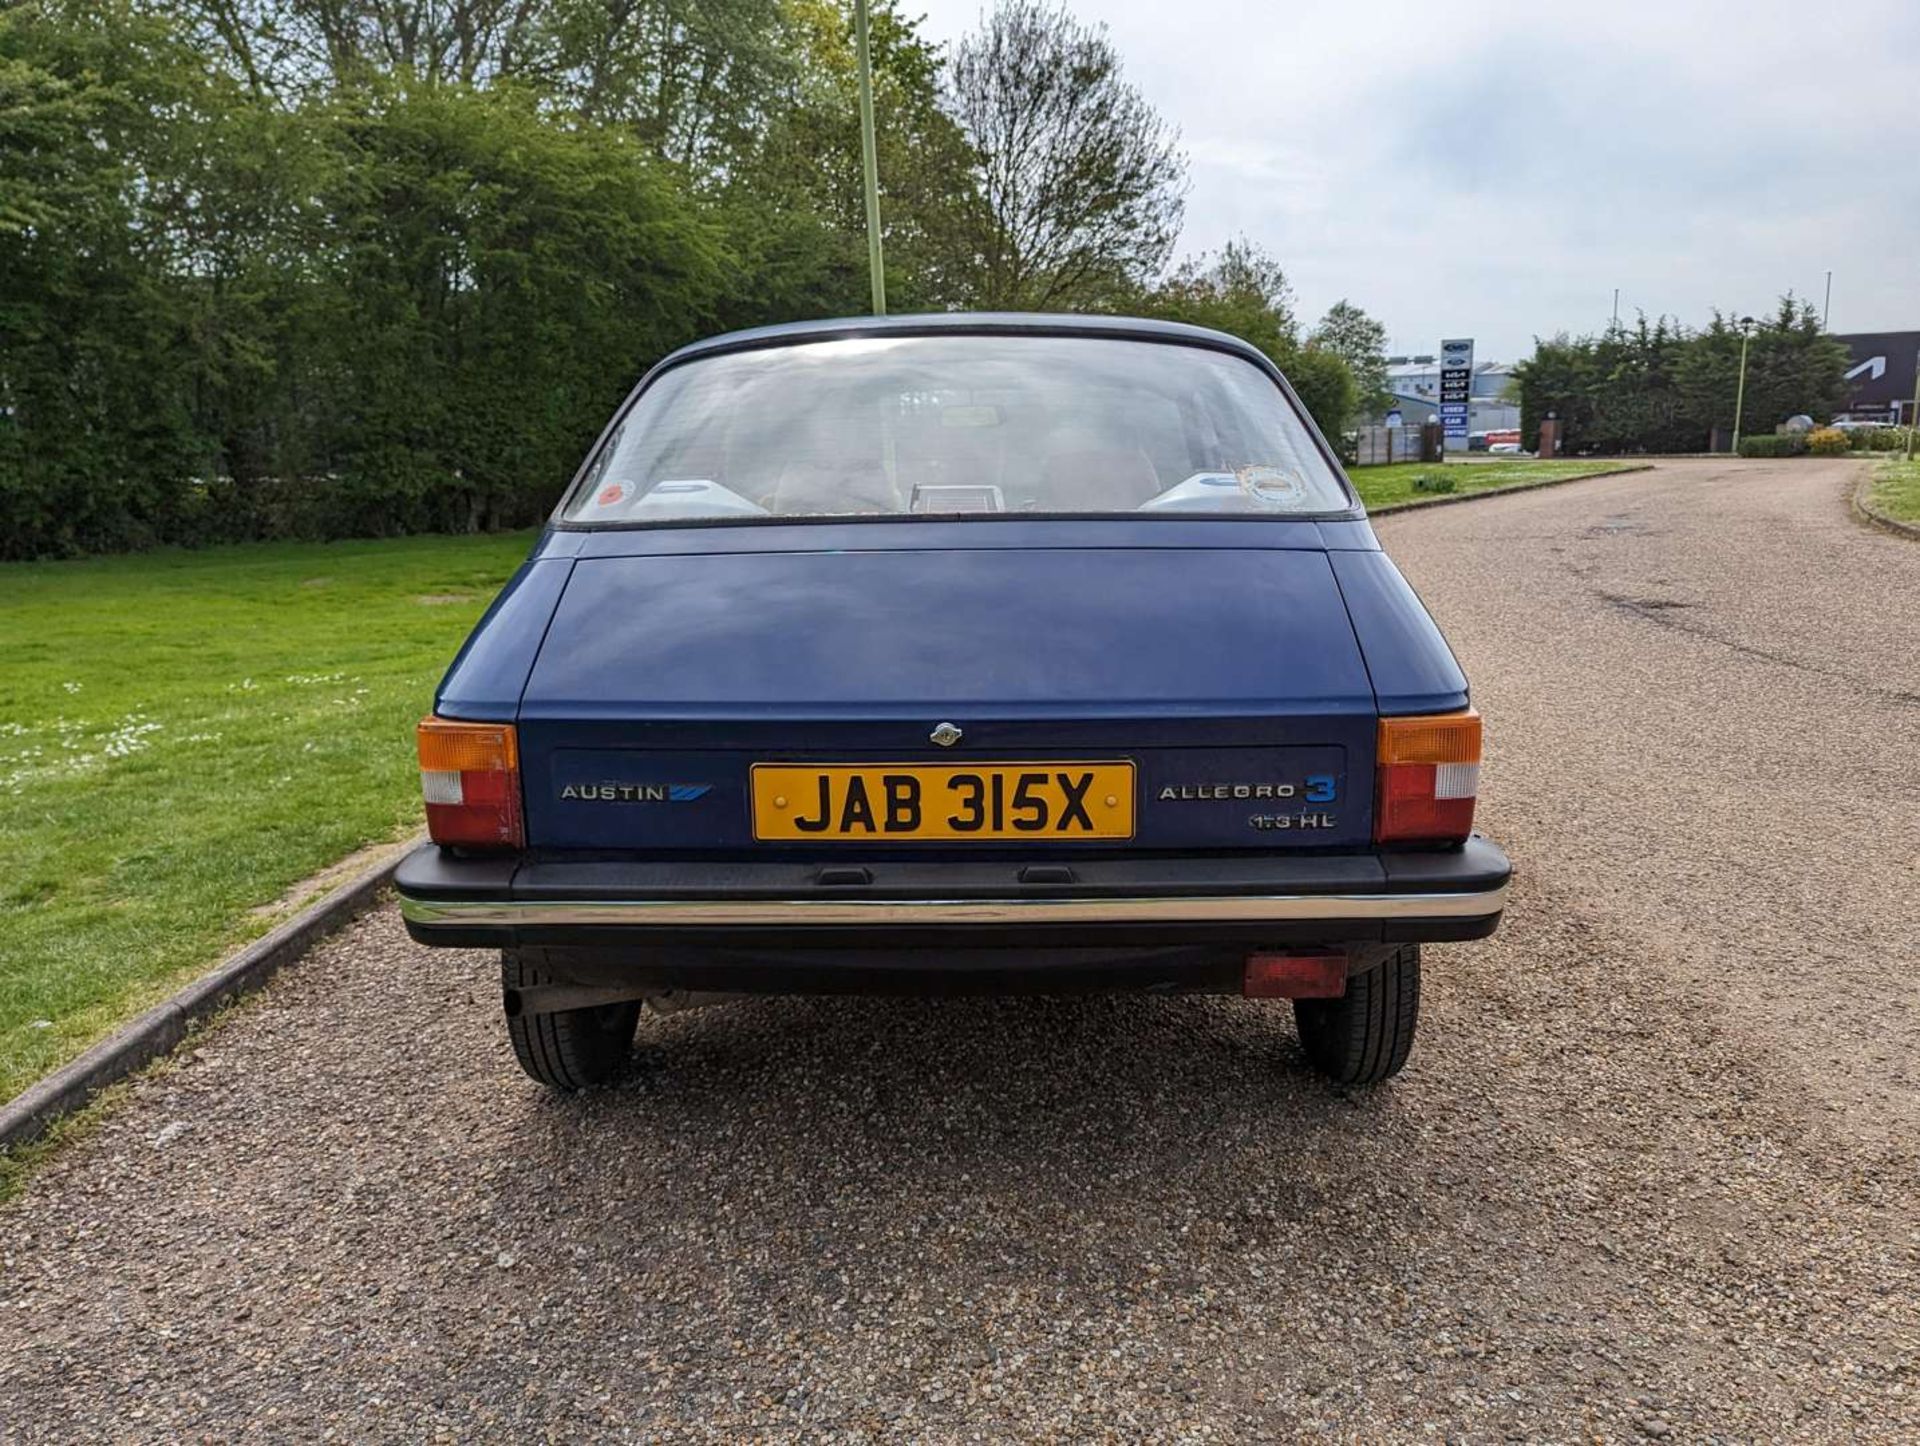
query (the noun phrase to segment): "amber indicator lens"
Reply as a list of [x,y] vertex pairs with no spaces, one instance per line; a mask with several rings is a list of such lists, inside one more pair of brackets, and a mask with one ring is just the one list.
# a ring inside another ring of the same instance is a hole
[[417,739],[424,800],[430,837],[440,845],[480,849],[516,849],[524,843],[515,728],[510,724],[461,722],[429,716],[417,726]]
[[1472,832],[1482,748],[1482,719],[1470,708],[1464,712],[1379,720],[1374,840],[1381,843],[1458,843]]

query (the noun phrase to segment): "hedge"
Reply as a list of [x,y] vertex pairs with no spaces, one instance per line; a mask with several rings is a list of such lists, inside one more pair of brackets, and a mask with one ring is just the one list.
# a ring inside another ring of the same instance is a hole
[[1802,433],[1761,434],[1744,437],[1739,441],[1738,454],[1746,458],[1779,458],[1803,455],[1807,450],[1806,436]]
[[1907,445],[1907,427],[1884,426],[1867,429],[1856,429],[1848,433],[1848,445],[1851,450],[1884,452],[1889,451],[1904,451]]

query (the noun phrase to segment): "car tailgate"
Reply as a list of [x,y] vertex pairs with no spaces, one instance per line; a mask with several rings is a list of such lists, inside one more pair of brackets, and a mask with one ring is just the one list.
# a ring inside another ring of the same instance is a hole
[[[756,761],[823,761],[979,765],[1001,760],[1132,760],[1138,814],[1132,839],[1078,848],[1346,848],[1368,842],[1376,703],[1328,556],[1318,549],[1151,547],[779,551],[581,558],[561,599],[521,699],[521,753],[530,845],[551,849],[734,850],[754,845],[747,772]],[[955,747],[936,747],[929,734],[943,720],[962,730]]]

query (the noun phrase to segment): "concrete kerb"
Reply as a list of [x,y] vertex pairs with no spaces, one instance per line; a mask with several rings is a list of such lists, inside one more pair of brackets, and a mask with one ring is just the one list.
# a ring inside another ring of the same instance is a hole
[[1869,469],[1855,483],[1850,494],[1851,507],[1857,518],[1868,525],[1911,540],[1920,540],[1920,526],[1895,518],[1872,505],[1869,495],[1877,478]]
[[257,988],[281,968],[298,960],[315,944],[371,907],[390,882],[399,860],[418,839],[410,839],[385,852],[381,858],[228,959],[0,1107],[0,1150],[33,1141],[61,1118],[82,1108],[98,1091],[130,1075],[174,1048],[188,1035],[190,1025],[237,997]]

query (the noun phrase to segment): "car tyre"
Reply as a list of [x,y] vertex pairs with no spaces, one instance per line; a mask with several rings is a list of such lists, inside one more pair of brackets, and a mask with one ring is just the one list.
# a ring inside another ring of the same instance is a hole
[[[571,1092],[610,1082],[624,1071],[630,1060],[640,1007],[638,1000],[552,1013],[530,1014],[508,1012],[508,1033],[520,1066],[529,1077],[552,1089]],[[502,951],[502,989],[509,992],[533,985],[557,982],[553,973],[543,967],[543,951],[532,947]]]
[[1420,956],[1418,944],[1402,945],[1380,965],[1349,980],[1347,993],[1339,999],[1295,999],[1296,1028],[1308,1059],[1315,1069],[1337,1084],[1353,1086],[1375,1085],[1397,1074],[1407,1062],[1417,1026],[1420,988]]

